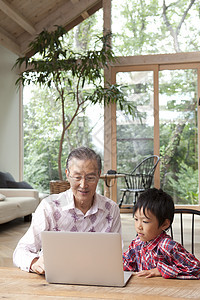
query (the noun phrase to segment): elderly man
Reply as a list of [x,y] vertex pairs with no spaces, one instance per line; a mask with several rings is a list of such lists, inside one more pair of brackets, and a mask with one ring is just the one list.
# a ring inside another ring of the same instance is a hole
[[13,261],[15,265],[28,272],[34,272],[40,274],[45,274],[42,252],[41,235],[41,231],[68,231],[91,232],[117,232],[121,233],[121,227],[120,212],[117,204],[111,200],[103,196],[96,193],[96,188],[101,172],[101,158],[91,148],[81,147],[72,151],[68,157],[66,167],[66,176],[70,183],[71,188],[63,193],[50,195],[41,202],[33,215],[32,221],[29,229],[21,239],[16,248],[13,255]]

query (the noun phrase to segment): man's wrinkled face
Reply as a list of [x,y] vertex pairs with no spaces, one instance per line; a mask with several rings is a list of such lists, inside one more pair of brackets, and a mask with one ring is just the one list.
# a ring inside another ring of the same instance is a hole
[[72,158],[72,159],[69,163],[68,170],[66,170],[66,175],[68,180],[69,180],[71,188],[73,192],[76,207],[83,206],[91,206],[93,202],[93,199],[96,189],[99,178],[98,168],[97,161],[92,159],[93,160],[82,160],[74,158]]

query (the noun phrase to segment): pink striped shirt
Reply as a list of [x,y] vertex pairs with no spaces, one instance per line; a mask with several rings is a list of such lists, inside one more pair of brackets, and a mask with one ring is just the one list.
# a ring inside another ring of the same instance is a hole
[[121,226],[120,211],[117,204],[113,201],[99,194],[95,193],[94,202],[92,206],[85,215],[78,209],[74,206],[73,194],[71,189],[59,194],[51,195],[44,199],[42,201],[33,215],[31,225],[28,230],[18,243],[13,255],[13,261],[15,265],[26,271],[30,271],[30,264],[35,257],[39,257],[42,246],[41,241],[41,231],[67,231],[90,232],[119,232],[121,235]]

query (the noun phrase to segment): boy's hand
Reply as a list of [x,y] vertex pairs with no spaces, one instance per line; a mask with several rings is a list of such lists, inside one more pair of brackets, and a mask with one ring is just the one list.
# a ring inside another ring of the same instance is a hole
[[30,269],[31,271],[36,273],[39,274],[43,274],[45,273],[44,266],[44,261],[43,256],[41,256],[38,258],[33,259],[32,263],[31,264]]
[[153,268],[155,269],[145,270],[141,271],[136,274],[136,276],[140,277],[144,277],[148,278],[153,277],[161,277],[161,275],[157,268]]

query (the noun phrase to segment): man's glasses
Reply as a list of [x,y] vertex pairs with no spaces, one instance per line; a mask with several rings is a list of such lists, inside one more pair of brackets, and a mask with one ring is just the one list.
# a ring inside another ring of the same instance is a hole
[[70,178],[76,182],[79,182],[83,180],[83,178],[86,182],[91,183],[92,183],[96,182],[97,178],[97,176],[93,175],[88,175],[84,176],[86,177],[77,175],[75,176],[71,176],[69,175]]

